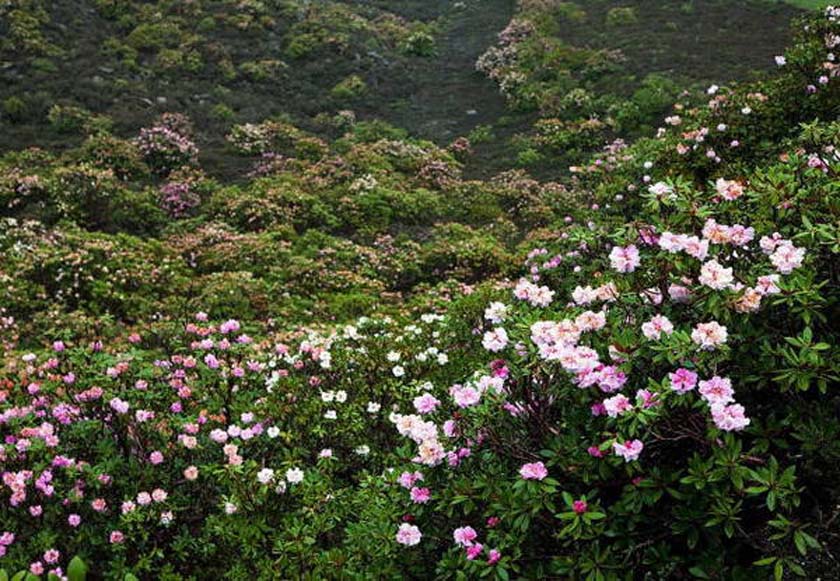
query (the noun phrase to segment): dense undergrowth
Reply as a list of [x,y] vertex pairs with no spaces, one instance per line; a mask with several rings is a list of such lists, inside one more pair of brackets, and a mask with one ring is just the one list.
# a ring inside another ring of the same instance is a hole
[[[650,44],[635,40],[616,53],[615,38],[640,34],[651,18],[714,27],[721,3],[586,3],[524,1],[476,66],[500,86],[508,111],[469,134],[412,136],[403,125],[375,119],[375,62],[390,60],[411,71],[450,42],[454,16],[427,3],[400,2],[401,18],[384,2],[94,2],[80,22],[105,23],[72,50],[54,32],[72,4],[17,0],[0,7],[3,59],[13,59],[15,76],[39,78],[45,88],[24,100],[6,85],[3,118],[13,139],[33,131],[41,148],[12,148],[0,158],[0,300],[4,366],[0,380],[0,578],[136,579],[414,578],[729,579],[835,578],[840,556],[840,408],[837,347],[840,168],[840,8],[794,20],[792,40],[772,70],[746,81],[748,64],[717,85],[696,87],[723,69],[695,70],[692,54],[660,62]],[[189,89],[213,82],[212,114],[188,101],[154,102],[139,115],[119,107],[120,99],[182,80]],[[110,51],[96,99],[55,99],[53,91],[99,49]],[[791,15],[785,7],[740,2],[732,13]],[[469,166],[495,167],[503,157],[517,165],[478,180]],[[260,100],[276,90],[299,101],[272,109]],[[554,166],[555,181],[533,179],[521,167]],[[744,63],[773,47],[770,33],[763,48],[744,54]],[[254,99],[248,114],[230,104],[237,99]],[[492,149],[506,138],[514,156]]]

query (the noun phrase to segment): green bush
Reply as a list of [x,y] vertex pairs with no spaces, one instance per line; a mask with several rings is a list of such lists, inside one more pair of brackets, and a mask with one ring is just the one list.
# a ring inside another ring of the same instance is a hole
[[616,7],[610,9],[607,13],[606,21],[608,26],[617,27],[630,24],[634,24],[638,22],[638,16],[635,7]]
[[25,120],[28,114],[28,108],[25,102],[20,97],[12,96],[5,99],[2,104],[3,114],[9,121],[18,122]]
[[330,93],[333,98],[343,101],[357,100],[367,92],[367,85],[363,79],[357,75],[351,75],[343,80],[333,87]]

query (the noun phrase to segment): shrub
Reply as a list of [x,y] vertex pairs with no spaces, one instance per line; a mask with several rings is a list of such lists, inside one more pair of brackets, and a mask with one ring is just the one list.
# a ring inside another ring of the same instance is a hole
[[185,133],[185,127],[178,124],[172,125],[164,120],[158,124],[148,128],[142,128],[137,139],[138,146],[150,168],[159,175],[165,175],[176,169],[194,164],[197,160],[198,149]]
[[639,21],[635,7],[616,7],[610,9],[607,13],[606,21],[608,26],[616,27],[630,24],[634,24]]
[[436,51],[436,42],[434,36],[427,32],[419,31],[412,34],[406,38],[402,46],[402,50],[407,54],[425,57],[430,57],[435,55]]
[[24,120],[27,115],[28,108],[25,102],[20,97],[12,96],[4,100],[2,105],[4,117],[13,122],[19,122]]
[[331,96],[337,100],[344,101],[356,100],[362,96],[367,92],[367,85],[363,79],[357,75],[351,75],[340,82],[331,89]]

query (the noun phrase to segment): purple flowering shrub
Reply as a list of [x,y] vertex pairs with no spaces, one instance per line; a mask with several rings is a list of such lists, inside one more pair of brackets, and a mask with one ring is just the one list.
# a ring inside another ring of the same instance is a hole
[[196,163],[198,155],[198,148],[191,139],[191,131],[189,123],[183,116],[175,114],[168,114],[161,117],[155,125],[141,129],[136,141],[147,165],[156,173],[164,176],[177,169],[190,166]]
[[160,204],[171,218],[181,218],[187,216],[195,208],[200,204],[200,197],[193,190],[189,182],[168,182],[161,187],[160,192]]

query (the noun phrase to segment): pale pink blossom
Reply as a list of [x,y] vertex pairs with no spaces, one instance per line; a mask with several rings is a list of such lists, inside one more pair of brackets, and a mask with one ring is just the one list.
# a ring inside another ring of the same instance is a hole
[[724,405],[734,401],[734,391],[732,387],[730,379],[717,376],[710,378],[712,379],[700,381],[698,390],[702,397],[711,405]]
[[648,339],[653,340],[657,340],[661,338],[662,334],[669,335],[673,333],[674,328],[669,319],[661,315],[656,315],[649,321],[642,324],[642,334]]
[[781,291],[777,284],[780,277],[776,274],[759,277],[756,284],[755,290],[762,295],[771,295],[780,293]]
[[721,404],[713,404],[711,407],[711,412],[714,423],[720,429],[726,431],[739,431],[750,425],[750,419],[745,416],[745,411],[743,406],[739,404],[731,404],[727,405]]
[[478,536],[476,531],[470,526],[458,527],[453,533],[453,536],[455,543],[464,547],[472,546],[473,542]]
[[422,538],[422,534],[417,526],[406,523],[402,523],[399,527],[396,536],[396,541],[400,544],[407,546],[414,546],[418,544]]
[[640,259],[638,250],[635,245],[630,245],[626,247],[614,247],[610,253],[609,257],[612,268],[619,272],[626,273],[633,272],[640,264]]
[[802,265],[805,254],[805,249],[795,247],[790,241],[779,245],[770,257],[770,261],[779,272],[783,274],[789,274],[795,269]]
[[429,393],[425,393],[413,399],[413,404],[418,413],[423,414],[427,414],[433,412],[442,402]]
[[734,280],[733,269],[724,267],[715,260],[711,260],[703,264],[701,268],[701,272],[697,282],[716,290],[722,290],[728,288]]
[[718,194],[723,198],[730,201],[737,199],[743,195],[743,187],[739,182],[726,180],[722,178],[718,178],[715,184],[715,188]]
[[615,442],[613,444],[613,449],[616,455],[623,457],[626,462],[634,461],[638,459],[644,447],[643,443],[640,440],[636,439],[631,441],[629,440],[623,443]]
[[528,480],[542,480],[549,474],[543,462],[536,462],[534,463],[526,463],[521,467],[519,472],[522,478]]
[[498,327],[484,333],[482,344],[486,350],[493,352],[498,352],[504,349],[508,343],[508,336],[506,331],[503,327]]
[[454,386],[451,393],[455,402],[459,407],[464,408],[473,406],[479,403],[481,395],[477,389],[471,386]]
[[629,399],[623,394],[619,394],[604,400],[603,403],[604,407],[609,417],[614,418],[624,413],[633,409],[633,406]]
[[702,349],[707,350],[713,350],[720,345],[725,344],[728,338],[727,328],[714,321],[707,323],[699,323],[691,333],[692,341]]

